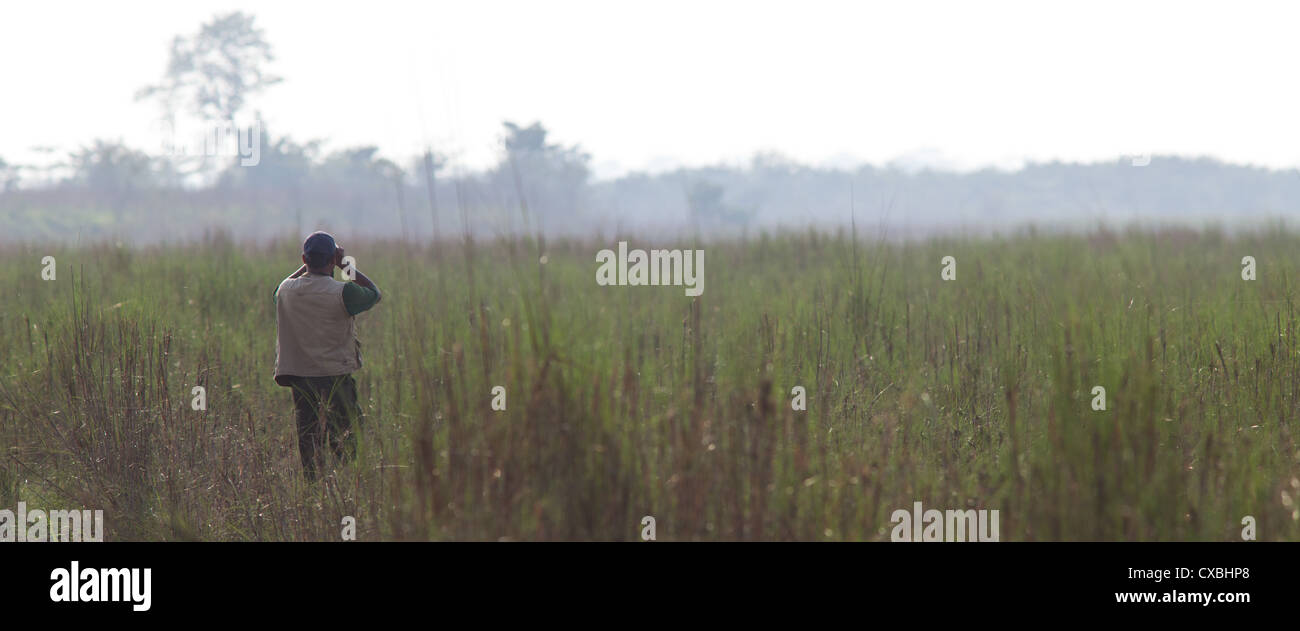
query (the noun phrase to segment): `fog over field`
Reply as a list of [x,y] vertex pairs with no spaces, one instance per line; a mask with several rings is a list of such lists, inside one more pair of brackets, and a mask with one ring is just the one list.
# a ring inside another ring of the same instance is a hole
[[[1147,225],[1249,229],[1288,220],[1300,210],[1300,90],[1282,77],[1298,52],[1294,37],[1267,37],[1285,21],[1257,5],[1234,15],[1178,5],[1099,3],[1064,20],[1031,3],[996,3],[976,8],[954,3],[812,3],[796,12],[775,6],[666,4],[652,12],[578,2],[547,10],[522,3],[375,3],[360,15],[338,5],[313,9],[311,30],[291,5],[261,8],[236,2],[196,2],[181,7],[148,2],[131,18],[91,3],[73,3],[85,21],[55,29],[60,4],[8,7],[0,31],[0,56],[38,62],[3,66],[0,77],[10,97],[0,104],[0,217],[4,241],[160,243],[183,241],[220,231],[242,240],[295,236],[323,226],[353,235],[421,240],[517,234],[607,237],[614,234],[736,236],[816,227],[904,237]],[[1173,13],[1180,28],[1150,37]],[[342,46],[330,28],[347,32]]]

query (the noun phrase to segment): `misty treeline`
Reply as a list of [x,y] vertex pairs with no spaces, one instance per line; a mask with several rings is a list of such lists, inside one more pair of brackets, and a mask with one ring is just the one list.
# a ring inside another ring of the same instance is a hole
[[[255,165],[240,157],[140,150],[113,139],[96,139],[61,155],[46,147],[49,160],[39,165],[9,163],[0,156],[0,241],[117,240],[146,243],[186,240],[221,231],[237,238],[277,238],[318,229],[340,230],[355,236],[398,236],[420,240],[536,233],[551,235],[745,235],[765,231],[848,227],[900,237],[1013,229],[1024,224],[1067,228],[1109,223],[1218,223],[1230,229],[1288,217],[1300,209],[1300,173],[1231,165],[1211,160],[1155,156],[1144,167],[1129,159],[1097,164],[1034,163],[1015,171],[989,169],[963,173],[912,168],[900,163],[847,169],[804,166],[773,152],[757,154],[749,162],[593,179],[590,155],[579,146],[554,143],[540,121],[525,125],[504,121],[497,164],[477,171],[457,166],[434,146],[415,156],[388,157],[371,145],[326,151],[327,139],[294,139],[260,123],[238,126],[256,140]],[[168,124],[230,129],[243,119],[258,95],[284,80],[266,70],[275,54],[252,15],[237,12],[216,16],[194,33],[174,38],[161,80],[138,90],[137,100],[155,103]]]
[[546,142],[544,127],[507,125],[500,163],[484,171],[447,173],[443,159],[433,152],[398,163],[382,157],[375,147],[358,147],[322,154],[319,142],[300,143],[262,131],[261,163],[245,168],[232,161],[207,186],[185,186],[167,160],[113,143],[98,142],[71,155],[69,176],[35,186],[18,186],[10,179],[0,197],[1,240],[48,241],[115,239],[141,244],[185,240],[220,230],[240,239],[278,238],[322,228],[359,236],[454,239],[540,232],[550,235],[611,236],[618,234],[731,236],[812,227],[832,229],[854,225],[861,232],[908,238],[937,233],[1005,231],[1027,224],[1050,228],[1090,228],[1100,223],[1217,224],[1232,230],[1292,216],[1300,209],[1300,177],[1294,172],[1230,165],[1207,159],[1153,158],[1148,166],[1136,167],[1125,161],[1097,164],[1033,164],[1014,172],[991,170],[963,173],[866,166],[853,170],[810,167],[770,154],[756,156],[749,164],[680,169],[656,174],[635,173],[611,180],[593,180],[585,152]]

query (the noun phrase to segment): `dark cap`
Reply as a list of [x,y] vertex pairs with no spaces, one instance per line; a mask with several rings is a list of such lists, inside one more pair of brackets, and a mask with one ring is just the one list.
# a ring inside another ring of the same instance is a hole
[[317,231],[308,236],[303,243],[303,254],[312,255],[312,254],[333,256],[336,250],[336,243],[333,237],[328,233],[321,231]]

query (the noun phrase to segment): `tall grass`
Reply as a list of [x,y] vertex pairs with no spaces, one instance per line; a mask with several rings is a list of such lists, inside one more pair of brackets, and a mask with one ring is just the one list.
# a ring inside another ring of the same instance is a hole
[[[104,508],[107,539],[338,540],[342,516],[356,516],[361,539],[637,540],[643,515],[655,516],[659,540],[888,540],[891,512],[920,500],[930,509],[1000,509],[1002,540],[1239,540],[1242,516],[1255,516],[1262,540],[1300,537],[1300,450],[1293,438],[1300,383],[1294,291],[1300,235],[1278,230],[1228,237],[1217,232],[1161,231],[874,243],[818,232],[706,244],[705,295],[689,299],[679,287],[599,287],[594,252],[612,243],[499,241],[458,243],[348,242],[348,251],[385,291],[384,302],[358,319],[365,365],[357,375],[365,417],[359,459],[315,486],[302,481],[289,392],[271,381],[275,328],[272,288],[297,266],[294,242],[255,248],[215,237],[191,248],[130,250],[104,245],[74,251],[15,245],[0,253],[0,278],[12,293],[0,312],[0,505]],[[58,280],[41,281],[39,261],[47,253],[58,259]],[[1258,281],[1240,280],[1240,259],[1249,254],[1259,261]],[[941,281],[939,261],[948,254],[957,259],[957,281]],[[791,410],[791,388],[807,389],[808,411]],[[194,385],[207,388],[207,411],[190,409]],[[507,410],[490,409],[491,388],[507,388]],[[1105,387],[1108,410],[1092,411],[1092,387]],[[696,244],[632,241],[632,247],[696,248]]]

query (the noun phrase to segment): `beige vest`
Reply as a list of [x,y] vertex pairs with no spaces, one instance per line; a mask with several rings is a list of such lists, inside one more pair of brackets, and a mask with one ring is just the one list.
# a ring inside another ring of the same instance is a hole
[[354,372],[361,367],[360,344],[356,337],[354,317],[348,314],[342,296],[345,284],[329,276],[308,274],[295,278],[284,279],[276,293],[277,335],[275,376],[278,383],[281,376],[298,376],[309,377],[342,375]]

